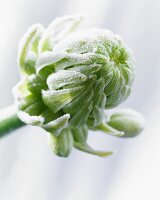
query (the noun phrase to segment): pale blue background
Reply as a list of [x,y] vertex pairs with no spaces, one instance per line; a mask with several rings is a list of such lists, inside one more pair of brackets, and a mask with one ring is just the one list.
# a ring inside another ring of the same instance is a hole
[[0,140],[0,199],[5,200],[110,200],[143,200],[160,199],[159,187],[160,183],[160,110],[159,104],[160,100],[160,11],[160,0],[60,0],[0,0],[0,108],[12,104],[13,100],[11,90],[13,85],[17,83],[19,77],[16,59],[18,41],[27,28],[34,23],[40,22],[46,26],[57,16],[62,16],[65,14],[72,14],[81,13],[85,14],[87,20],[84,26],[92,27],[107,28],[121,35],[133,51],[137,61],[136,68],[136,78],[132,94],[128,100],[121,106],[134,108],[143,113],[147,120],[146,129],[143,134],[134,139],[118,139],[107,136],[101,133],[90,133],[89,143],[100,149],[116,150],[116,153],[111,157],[104,159],[96,157],[74,150],[69,158],[65,159],[59,158],[52,154],[47,145],[47,137],[45,132],[41,129],[29,127],[20,130],[14,133],[9,137]]

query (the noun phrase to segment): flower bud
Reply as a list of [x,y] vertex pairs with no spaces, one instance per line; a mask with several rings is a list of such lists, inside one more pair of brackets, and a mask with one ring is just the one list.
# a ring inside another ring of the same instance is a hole
[[[69,155],[73,145],[77,148],[93,154],[102,156],[111,154],[104,152],[97,152],[88,146],[86,142],[89,129],[96,129],[96,127],[105,128],[101,126],[104,120],[104,110],[115,107],[125,100],[130,94],[134,77],[134,60],[130,51],[121,38],[107,30],[95,29],[79,32],[74,30],[81,21],[82,17],[76,16],[67,16],[62,18],[57,18],[46,30],[40,24],[34,25],[30,28],[21,40],[19,46],[18,61],[21,74],[21,80],[14,89],[14,95],[17,108],[17,113],[20,119],[27,124],[39,126],[51,134],[50,137],[52,150],[59,156],[65,156]],[[109,128],[109,130],[113,130],[115,135],[122,135],[122,132]]]
[[137,112],[130,109],[123,109],[119,111],[118,111],[111,115],[109,121],[106,123],[108,124],[115,129],[121,131],[125,133],[121,136],[123,137],[134,137],[140,134],[144,128],[144,123],[145,125],[144,119],[141,114]]

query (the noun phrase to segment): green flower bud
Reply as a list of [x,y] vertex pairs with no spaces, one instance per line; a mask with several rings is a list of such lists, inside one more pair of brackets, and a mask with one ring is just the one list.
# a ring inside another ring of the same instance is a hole
[[[88,133],[88,129],[104,129],[104,110],[115,107],[125,100],[130,94],[134,77],[134,60],[130,51],[126,46],[121,38],[107,30],[93,29],[81,32],[75,31],[76,27],[80,23],[82,18],[78,16],[67,16],[63,18],[58,18],[45,30],[40,24],[34,25],[30,28],[21,40],[19,46],[18,61],[20,68],[21,75],[21,80],[14,89],[14,94],[17,107],[17,113],[19,117],[24,123],[41,127],[51,134],[50,137],[52,150],[59,156],[68,156],[71,150],[73,145],[77,148],[93,154],[102,156],[111,154],[111,152],[100,152],[92,149],[86,142]],[[105,124],[105,128],[114,135],[119,136],[123,133],[113,128],[106,128],[108,124]]]
[[119,111],[118,111],[111,115],[109,121],[107,123],[112,127],[120,131],[122,131],[125,133],[121,136],[124,137],[134,137],[141,133],[144,128],[144,123],[145,125],[144,119],[141,114],[137,112],[130,109],[123,109]]

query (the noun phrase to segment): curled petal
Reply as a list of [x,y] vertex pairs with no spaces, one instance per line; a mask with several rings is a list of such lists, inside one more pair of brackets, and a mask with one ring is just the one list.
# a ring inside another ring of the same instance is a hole
[[25,112],[19,110],[17,113],[18,116],[21,120],[22,121],[27,124],[35,126],[42,126],[42,125],[44,122],[44,118],[41,116],[32,116]]
[[43,36],[39,44],[38,50],[40,54],[41,53],[47,51],[51,51],[53,50],[55,45],[61,40],[68,35],[68,34],[76,29],[82,20],[83,18],[82,16],[72,15],[68,15],[68,16],[57,18],[50,24],[43,35]]
[[68,114],[66,114],[60,117],[55,120],[52,121],[47,124],[42,125],[42,129],[43,128],[47,131],[55,135],[56,136],[58,136],[61,132],[62,130],[68,126],[68,121],[70,117],[70,115]]
[[35,67],[37,56],[37,46],[40,38],[44,30],[41,24],[36,24],[31,27],[30,27],[26,33],[20,41],[18,55],[18,61],[20,68],[21,72],[25,74],[30,74],[35,73]]

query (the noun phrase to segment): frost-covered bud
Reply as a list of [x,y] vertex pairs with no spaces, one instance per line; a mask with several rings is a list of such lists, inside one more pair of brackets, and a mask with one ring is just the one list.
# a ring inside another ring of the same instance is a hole
[[[73,145],[77,148],[100,156],[109,155],[104,152],[95,151],[86,144],[88,129],[97,129],[104,122],[104,110],[115,107],[125,100],[129,96],[134,78],[134,60],[129,50],[125,45],[121,38],[107,30],[95,29],[80,32],[75,30],[82,18],[78,16],[68,16],[61,18],[57,18],[46,30],[39,24],[32,26],[22,38],[19,47],[18,60],[21,74],[22,74],[20,83],[14,88],[14,94],[18,110],[17,112],[20,119],[27,124],[40,126],[51,134],[51,147],[56,149],[53,151],[58,155],[67,157]],[[66,142],[72,138],[74,142]]]
[[123,137],[134,137],[141,133],[144,128],[145,122],[143,116],[139,113],[133,110],[129,109],[123,109],[119,111],[117,111],[111,115],[109,120],[108,123],[110,126],[120,131],[124,132],[125,133],[121,136]]

